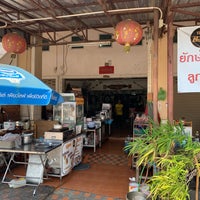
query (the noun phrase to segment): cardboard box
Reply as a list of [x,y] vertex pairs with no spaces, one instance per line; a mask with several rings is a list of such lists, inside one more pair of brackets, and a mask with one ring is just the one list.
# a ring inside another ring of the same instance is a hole
[[44,132],[49,130],[53,129],[54,124],[58,124],[57,123],[56,121],[42,120],[37,120],[36,122],[35,120],[36,130],[36,138],[44,137]]
[[62,132],[50,132],[48,131],[44,133],[44,139],[50,139],[59,140],[63,140],[64,138],[64,133]]

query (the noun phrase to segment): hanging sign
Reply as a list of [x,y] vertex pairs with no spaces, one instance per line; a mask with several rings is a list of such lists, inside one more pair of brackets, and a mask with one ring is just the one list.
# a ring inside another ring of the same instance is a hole
[[191,26],[193,27],[188,27],[178,28],[177,31],[178,35],[177,48],[177,65],[178,87],[178,93],[185,93],[200,92],[200,26]]
[[99,69],[99,74],[113,74],[114,72],[114,66],[100,66]]

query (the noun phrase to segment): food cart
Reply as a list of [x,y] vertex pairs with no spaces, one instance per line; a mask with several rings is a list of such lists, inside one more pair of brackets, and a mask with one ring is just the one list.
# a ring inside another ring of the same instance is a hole
[[[39,79],[30,73],[23,69],[15,66],[0,64],[0,77],[1,81],[0,90],[0,105],[34,105],[41,106],[50,104],[54,105],[62,103],[64,100],[60,94],[53,90]],[[32,142],[24,144],[23,143],[13,146],[7,145],[8,140],[2,141],[2,143],[6,143],[6,145],[0,147],[0,151],[3,156],[5,161],[4,153],[10,153],[11,155],[6,168],[2,181],[2,183],[11,183],[6,180],[7,173],[11,170],[10,166],[12,162],[20,164],[28,164],[24,184],[27,185],[36,186],[33,195],[35,194],[36,190],[39,185],[43,180],[43,175],[45,171],[45,165],[47,158],[47,153],[51,151],[61,145],[60,143],[53,141],[54,142],[44,141],[46,142],[41,141],[34,143]],[[24,154],[24,155],[28,154],[29,156],[28,162],[21,162],[15,161],[15,156],[17,153]]]

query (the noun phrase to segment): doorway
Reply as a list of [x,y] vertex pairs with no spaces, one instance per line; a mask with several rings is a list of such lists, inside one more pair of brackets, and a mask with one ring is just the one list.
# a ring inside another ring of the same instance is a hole
[[130,112],[134,112],[134,114],[144,112],[146,106],[147,92],[147,78],[128,78],[96,79],[65,79],[63,82],[63,92],[66,92],[67,87],[71,86],[73,88],[81,88],[84,99],[84,116],[89,117],[93,117],[102,110],[102,103],[110,103],[112,106],[112,117],[114,120],[112,124],[112,130],[116,130],[115,117],[115,109],[114,109],[116,102],[120,99],[124,106],[123,129],[116,132],[127,132],[131,134],[132,129],[132,125],[134,116],[132,116]]

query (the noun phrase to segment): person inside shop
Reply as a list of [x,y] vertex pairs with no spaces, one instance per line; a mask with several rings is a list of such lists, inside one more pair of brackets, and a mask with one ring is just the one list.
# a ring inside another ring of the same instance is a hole
[[124,107],[122,103],[121,104],[121,100],[117,100],[119,101],[115,104],[115,114],[116,122],[116,126],[120,128],[121,126],[122,128],[123,116],[123,107]]

